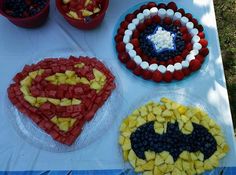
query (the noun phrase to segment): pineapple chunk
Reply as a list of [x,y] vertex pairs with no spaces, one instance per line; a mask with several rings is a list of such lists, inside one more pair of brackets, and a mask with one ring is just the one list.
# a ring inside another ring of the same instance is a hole
[[102,10],[99,8],[95,8],[93,11],[93,13],[98,13]]
[[135,168],[135,172],[139,173],[137,172],[143,172],[143,170],[142,166],[139,166]]
[[58,99],[48,98],[48,101],[53,104],[57,106],[58,105],[60,105],[61,101]]
[[32,82],[32,78],[29,76],[28,76],[20,82],[21,86],[27,86],[27,87],[31,86]]
[[77,64],[73,67],[82,68],[86,65],[83,63],[79,63]]
[[136,165],[138,166],[143,165],[147,163],[145,160],[141,159],[137,159]]
[[31,94],[28,87],[26,86],[21,86],[20,91],[21,89],[21,91],[24,95],[25,96],[30,96]]
[[153,175],[153,172],[151,171],[146,171],[142,174],[145,175]]
[[142,165],[142,169],[145,170],[153,170],[154,168],[154,160],[150,160],[152,161],[148,161],[146,164]]
[[30,72],[29,75],[32,79],[35,79],[36,78],[38,74],[38,70],[36,71]]
[[185,160],[189,160],[189,152],[185,151],[183,151],[180,155],[179,157]]
[[66,14],[70,17],[76,19],[80,19],[76,12],[74,11],[70,11]]
[[24,96],[24,99],[33,106],[36,104],[36,98],[32,96]]
[[104,75],[104,74],[96,69],[93,69],[93,73],[96,81],[100,81],[100,80]]
[[82,77],[81,76],[80,83],[85,84],[90,84],[90,83],[86,78]]
[[91,89],[100,90],[102,88],[100,84],[99,83],[94,81],[95,82],[92,82],[91,86],[90,84]]
[[123,150],[130,150],[131,148],[131,144],[130,140],[126,138],[124,141],[124,144],[122,146]]
[[137,121],[136,127],[137,125],[137,127],[142,125],[146,123],[146,120],[142,118],[138,118]]
[[71,1],[69,0],[63,0],[64,5],[65,4],[67,4]]
[[62,131],[67,132],[69,129],[69,122],[63,122],[59,124],[59,129]]
[[154,107],[153,109],[153,113],[158,116],[160,116],[162,112],[162,109],[159,107]]
[[57,77],[54,75],[50,76],[49,76],[44,79],[48,81],[51,82],[56,81]]
[[71,128],[75,123],[77,121],[75,120],[77,119],[71,118],[69,127]]
[[85,9],[81,10],[83,16],[86,17],[93,15],[93,12],[92,12],[88,10]]
[[70,78],[74,76],[75,74],[75,72],[73,71],[67,70],[65,73],[66,76]]
[[166,163],[169,164],[174,164],[174,160],[172,156],[170,154],[165,160]]
[[72,105],[80,105],[81,104],[81,100],[73,98],[72,101]]
[[51,119],[51,120],[54,124],[58,124],[59,122],[58,123],[58,118],[56,116]]
[[120,135],[122,136],[119,136],[119,143],[120,145],[124,144],[124,140],[125,140],[124,136]]
[[[136,155],[133,150],[130,150],[128,156],[128,160],[131,162],[132,161],[136,162],[137,157],[136,156]],[[135,164],[137,163],[134,163],[133,167],[135,167]]]
[[65,98],[61,100],[60,105],[61,106],[71,106],[72,102],[70,99]]
[[149,113],[147,117],[148,121],[152,121],[156,120],[155,116],[151,113]]
[[164,160],[160,155],[156,155],[155,161],[155,165],[158,166],[166,162]]
[[145,155],[147,161],[155,159],[156,155],[155,156],[155,152],[151,151],[147,151],[146,150]]
[[48,101],[47,98],[43,97],[37,97],[36,102],[37,100],[37,102],[40,106]]

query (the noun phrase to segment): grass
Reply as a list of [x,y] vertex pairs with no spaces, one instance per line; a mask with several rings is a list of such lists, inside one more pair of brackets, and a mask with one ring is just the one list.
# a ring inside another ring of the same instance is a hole
[[221,48],[223,59],[225,73],[226,77],[229,96],[229,98],[231,106],[231,110],[233,118],[234,126],[236,132],[236,19],[236,1],[234,0],[214,0],[216,14],[217,22],[219,33]]

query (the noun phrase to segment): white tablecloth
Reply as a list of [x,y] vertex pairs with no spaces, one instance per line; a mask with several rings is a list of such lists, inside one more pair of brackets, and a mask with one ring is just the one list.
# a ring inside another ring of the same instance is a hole
[[[27,170],[79,170],[102,169],[122,169],[124,165],[117,141],[118,135],[118,127],[124,114],[126,114],[129,108],[147,94],[157,94],[161,91],[181,92],[205,102],[210,110],[214,113],[218,123],[222,126],[231,149],[229,154],[225,157],[221,166],[236,167],[236,153],[233,134],[233,129],[224,75],[221,55],[220,51],[213,4],[213,0],[176,0],[177,4],[193,14],[205,27],[206,36],[209,42],[210,54],[203,66],[203,69],[194,74],[190,77],[180,82],[169,84],[156,84],[134,76],[118,61],[114,48],[113,39],[114,29],[118,20],[122,14],[126,12],[130,7],[144,1],[140,0],[111,0],[107,14],[103,23],[99,28],[91,31],[81,31],[69,25],[60,15],[56,9],[54,1],[51,2],[51,9],[49,18],[47,22],[43,27],[36,29],[25,29],[16,27],[9,22],[4,17],[0,16],[0,105],[0,142],[0,171]],[[6,90],[13,76],[27,63],[31,63],[32,59],[48,56],[59,55],[55,53],[72,53],[75,51],[95,56],[109,62],[119,75],[121,82],[120,86],[123,88],[124,105],[123,112],[118,115],[115,123],[111,125],[107,133],[97,141],[83,149],[67,153],[54,153],[39,149],[33,146],[19,136],[9,121],[5,112]],[[162,2],[169,2],[169,0],[162,0]]]

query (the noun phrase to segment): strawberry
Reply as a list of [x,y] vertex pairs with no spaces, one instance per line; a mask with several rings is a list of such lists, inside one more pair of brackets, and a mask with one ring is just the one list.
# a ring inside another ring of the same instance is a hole
[[119,60],[123,63],[126,63],[130,58],[128,54],[129,53],[124,52],[123,53],[119,53],[118,56]]
[[195,59],[191,61],[189,67],[192,72],[197,71],[199,68],[200,70],[201,65],[200,61],[197,59]]
[[144,55],[141,48],[137,47],[139,48],[135,48],[135,50],[138,56],[139,55],[141,57]]
[[181,8],[176,11],[182,14],[183,17],[185,14],[185,10],[182,8]]
[[154,73],[148,70],[144,70],[142,73],[142,75],[143,79],[147,80],[152,79],[153,74]]
[[129,22],[125,21],[123,21],[120,25],[121,28],[126,29],[128,28]]
[[191,22],[193,23],[195,27],[198,25],[198,20],[196,18],[192,18]]
[[178,8],[177,7],[176,3],[172,2],[171,2],[167,4],[167,8],[170,9],[174,10],[172,11],[177,11]]
[[179,56],[177,56],[174,58],[174,62],[177,63],[181,63],[183,61],[183,57]]
[[127,16],[126,14],[125,20],[130,23],[131,21],[132,23],[132,21],[135,17],[135,15],[133,14],[128,14]]
[[137,66],[133,71],[134,74],[138,76],[142,74],[143,70],[140,66]]
[[182,53],[181,55],[184,60],[189,53],[189,51],[185,49]]
[[200,23],[197,27],[197,29],[200,31],[198,32],[203,32],[204,29],[202,25]]
[[177,80],[182,80],[184,78],[184,74],[180,69],[179,71],[175,71],[173,74],[174,79]]
[[186,34],[188,31],[187,27],[185,26],[181,26],[183,27],[179,27],[181,28],[179,29],[182,34]]
[[202,39],[206,38],[205,37],[205,33],[203,32],[201,32],[197,35]]
[[125,44],[122,42],[121,42],[117,44],[116,47],[116,48],[119,53],[124,52],[125,52]]
[[131,59],[130,58],[126,64],[126,67],[131,70],[134,70],[137,66],[137,64]]
[[132,38],[133,37],[134,38],[138,38],[140,34],[140,33],[136,28],[133,32]]
[[148,26],[152,24],[152,19],[149,18],[144,21],[144,22],[146,26]]
[[135,47],[139,47],[139,40],[135,38],[131,40],[131,42],[134,46]]
[[160,24],[161,22],[161,18],[157,15],[155,15],[152,19],[153,22],[157,24]]
[[209,53],[209,49],[207,48],[202,48],[199,53],[203,56],[206,57]]
[[146,5],[142,5],[140,8],[141,12],[142,11],[148,8],[148,6]]
[[150,10],[152,7],[157,7],[157,4],[154,2],[149,2],[147,5]]
[[122,41],[123,40],[123,36],[121,35],[116,35],[115,38],[116,43],[118,43]]
[[166,4],[162,3],[158,4],[158,9],[159,9],[161,8],[166,9]]
[[186,49],[189,51],[191,51],[193,48],[193,44],[191,43],[189,43],[186,45]]
[[136,17],[141,11],[138,9],[139,10],[135,10],[133,13]]
[[191,21],[193,17],[192,14],[188,13],[185,14],[185,15],[189,20],[190,21]]
[[174,26],[176,26],[180,27],[182,25],[180,21],[179,20],[175,20],[173,23]]
[[186,44],[187,43],[190,41],[191,41],[192,37],[190,34],[185,34],[184,33],[183,38]]
[[190,72],[189,68],[186,68],[182,69],[183,74],[186,76],[190,75],[191,72]]
[[172,19],[169,17],[165,17],[163,21],[164,23],[164,24],[168,25],[172,24]]
[[163,75],[163,80],[166,82],[171,82],[173,78],[172,73],[168,71]]
[[167,61],[167,65],[173,65],[175,63],[174,59],[170,59]]
[[201,63],[203,63],[205,58],[201,55],[200,54],[196,56],[195,59],[196,59]]
[[153,72],[152,80],[156,82],[161,82],[162,80],[162,73],[157,70],[158,71]]
[[125,29],[121,28],[118,30],[118,34],[123,35],[124,35],[125,31]]
[[204,48],[208,46],[208,41],[204,39],[202,39],[198,42],[203,46],[201,47],[205,47]]
[[144,31],[146,27],[144,23],[139,23],[141,24],[138,24],[137,28],[139,31],[140,32]]

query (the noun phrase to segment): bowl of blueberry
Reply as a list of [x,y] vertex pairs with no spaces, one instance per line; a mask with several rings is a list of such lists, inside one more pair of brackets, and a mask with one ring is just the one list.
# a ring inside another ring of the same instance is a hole
[[0,0],[0,13],[8,19],[9,21],[18,26],[28,28],[32,28],[40,26],[45,22],[48,16],[49,12],[49,7],[50,1],[48,0]]
[[108,7],[109,1],[110,0],[56,0],[56,4],[57,8],[66,20],[69,23],[73,26],[80,29],[86,30],[93,29],[100,25],[104,18]]

